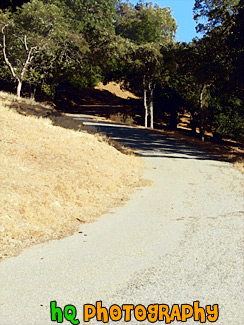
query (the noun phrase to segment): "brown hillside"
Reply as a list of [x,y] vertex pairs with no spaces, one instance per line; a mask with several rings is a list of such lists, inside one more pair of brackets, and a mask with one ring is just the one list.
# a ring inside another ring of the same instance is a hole
[[[1,149],[0,156],[1,164],[0,177],[1,183],[0,208],[0,219],[1,223],[0,232],[0,254],[2,258],[17,254],[25,247],[52,239],[58,239],[71,234],[78,229],[81,222],[90,222],[116,204],[121,203],[139,182],[142,170],[142,162],[134,156],[122,154],[103,140],[100,136],[61,128],[52,125],[50,120],[46,119],[20,115],[16,112],[7,108],[16,98],[1,92],[0,112],[1,128]],[[26,105],[30,108],[32,104],[26,100]]]

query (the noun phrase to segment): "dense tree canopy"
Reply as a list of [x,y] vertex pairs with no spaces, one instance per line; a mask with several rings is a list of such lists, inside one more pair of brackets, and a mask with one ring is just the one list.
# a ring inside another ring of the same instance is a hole
[[202,18],[204,19],[203,22],[200,22],[197,27],[198,31],[208,32],[219,26],[222,26],[226,21],[230,22],[232,18],[237,14],[238,10],[238,5],[241,0],[215,0],[211,1],[207,0],[195,0],[195,4],[193,10],[195,15],[194,17],[196,21],[200,20]]
[[[196,19],[206,17],[205,24],[200,23],[197,28],[206,34],[202,40],[198,41],[198,48],[204,41],[207,52],[206,59],[213,75],[210,90],[210,95],[208,100],[209,108],[208,112],[210,117],[209,121],[214,129],[214,132],[220,136],[225,135],[229,135],[233,137],[242,138],[244,135],[244,123],[243,96],[244,92],[243,73],[244,46],[243,37],[243,27],[244,23],[243,10],[243,1],[235,0],[232,1],[228,0],[203,1],[198,0],[195,4],[194,10]],[[205,64],[200,61],[202,66]],[[207,74],[211,73],[206,70]]]
[[161,8],[160,6],[149,3],[140,2],[134,6],[128,3],[118,2],[116,8],[117,15],[116,28],[116,32],[120,35],[131,40],[137,44],[141,44],[153,42],[163,44],[166,42],[170,42],[174,38],[176,30],[176,22],[172,16],[169,8]]
[[39,0],[32,0],[16,10],[13,14],[8,13],[2,14],[1,19],[3,39],[3,43],[4,59],[10,70],[12,77],[16,79],[18,83],[18,96],[20,96],[21,87],[24,80],[31,83],[39,83],[47,89],[51,86],[50,76],[58,69],[63,72],[76,68],[78,74],[79,73],[82,57],[86,47],[86,43],[82,37],[73,31],[71,26],[66,23],[62,10],[53,4],[45,4]]
[[128,1],[116,0],[29,0],[10,0],[0,3],[0,26],[1,30],[0,45],[0,86],[8,85],[12,90],[16,82],[18,95],[23,87],[53,97],[57,88],[63,84],[70,84],[77,88],[93,86],[100,81],[106,82],[112,80],[123,81],[124,86],[128,87],[142,97],[141,103],[145,112],[145,126],[153,127],[155,109],[156,116],[170,115],[169,127],[177,127],[178,118],[181,113],[190,113],[192,129],[200,133],[203,140],[207,131],[212,133],[217,140],[226,135],[238,139],[244,139],[244,20],[244,0],[195,0],[193,11],[198,30],[204,35],[201,39],[194,39],[188,44],[175,42],[177,26],[169,8],[163,8],[151,2],[140,1],[135,5]]

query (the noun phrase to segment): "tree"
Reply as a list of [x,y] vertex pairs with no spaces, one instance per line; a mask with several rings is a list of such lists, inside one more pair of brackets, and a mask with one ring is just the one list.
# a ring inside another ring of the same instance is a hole
[[171,42],[174,37],[177,28],[176,23],[173,17],[172,17],[170,8],[166,7],[162,8],[158,5],[154,5],[150,2],[139,1],[135,6],[129,3],[118,2],[116,8],[117,17],[116,26],[116,33],[121,36],[129,39],[135,43],[139,45],[146,43],[153,43],[164,44],[168,42]]
[[160,47],[154,43],[148,43],[141,45],[137,46],[135,53],[134,61],[135,69],[138,75],[142,78],[143,92],[143,99],[145,114],[145,127],[148,127],[148,116],[150,116],[150,127],[153,128],[153,119],[154,113],[153,102],[154,92],[157,82],[162,79],[161,72],[162,71],[161,67],[163,64],[163,57],[160,51]]
[[53,71],[58,68],[64,69],[68,66],[69,68],[76,63],[80,64],[80,58],[83,54],[82,45],[86,44],[80,35],[74,33],[70,25],[65,21],[63,11],[53,4],[45,4],[39,0],[34,0],[25,4],[13,14],[8,13],[2,14],[2,35],[3,39],[2,43],[4,60],[8,67],[12,76],[18,82],[17,91],[17,95],[20,96],[21,89],[23,81],[28,77],[30,81],[42,82],[48,72]]
[[99,1],[93,0],[42,0],[46,3],[56,4],[64,12],[65,20],[79,36],[81,34],[89,48],[90,55],[86,57],[85,70],[83,76],[87,76],[83,79],[87,86],[93,86],[99,81],[104,80],[104,73],[107,73],[108,65],[106,61],[107,56],[107,50],[111,49],[110,42],[114,42],[115,28],[114,30],[115,14],[115,7],[114,0],[103,0]]
[[[212,85],[209,98],[209,106],[208,111],[211,118],[210,122],[214,130],[214,134],[220,137],[225,135],[242,137],[244,132],[240,126],[243,122],[243,96],[244,92],[243,71],[244,46],[243,37],[244,24],[243,9],[244,1],[234,0],[217,0],[213,1],[197,0],[194,8],[195,18],[198,23],[200,19],[204,18],[205,23],[202,22],[198,24],[198,30],[204,32],[205,36],[203,40],[205,44],[206,52],[205,56],[212,73]],[[200,40],[199,45],[201,46]]]
[[[197,22],[202,21],[197,26],[197,31],[204,32],[204,33],[212,31],[215,28],[224,24],[227,20],[230,21],[232,17],[236,14],[236,10],[238,3],[239,5],[240,0],[215,0],[211,1],[207,0],[195,0],[195,4],[193,10],[194,18]],[[206,23],[204,24],[204,20]]]
[[[22,40],[21,41],[23,42],[23,46],[26,53],[22,60],[22,67],[20,63],[19,67],[19,71],[15,71],[17,70],[11,63],[8,58],[7,52],[6,37],[6,27],[8,27],[11,23],[11,27],[15,28],[14,27],[13,22],[8,21],[4,24],[3,25],[1,29],[2,33],[2,44],[3,56],[6,64],[9,68],[12,75],[17,81],[17,96],[20,97],[21,90],[24,77],[27,69],[33,59],[34,55],[34,51],[36,50],[36,47],[34,46],[29,47],[27,41],[27,37],[25,34]],[[6,18],[5,16],[5,20],[6,22]]]
[[115,12],[115,0],[99,0],[101,1],[93,0],[43,0],[43,3],[54,4],[63,10],[67,21],[78,31],[83,33],[88,40],[92,38],[99,33],[99,31],[106,29],[111,32],[114,28]]
[[[145,114],[145,127],[148,127],[148,116],[150,112],[150,127],[153,128],[153,95],[156,84],[162,79],[163,56],[161,49],[173,41],[177,26],[175,21],[172,16],[169,8],[161,8],[157,5],[150,3],[141,1],[135,5],[118,1],[116,5],[117,20],[116,21],[116,33],[122,37],[131,41],[132,45],[130,49],[130,54],[128,62],[130,66],[129,74],[127,70],[127,78],[129,78],[131,84],[139,79],[139,83],[142,87],[143,91],[143,99]],[[132,81],[131,76],[136,73]]]

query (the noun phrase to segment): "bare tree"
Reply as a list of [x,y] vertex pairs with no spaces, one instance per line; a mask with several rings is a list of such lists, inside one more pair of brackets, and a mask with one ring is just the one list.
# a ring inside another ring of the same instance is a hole
[[[144,125],[147,129],[148,125],[148,116],[150,116],[150,128],[152,129],[154,128],[154,124],[153,109],[154,111],[153,102],[153,94],[155,87],[155,83],[151,82],[152,81],[146,82],[146,77],[144,74],[143,79],[143,97],[144,101],[145,119],[145,123]],[[147,95],[148,92],[148,97]]]
[[6,35],[5,28],[8,26],[6,25],[2,27],[2,40],[3,54],[5,62],[9,68],[13,77],[16,79],[17,83],[17,97],[20,97],[23,80],[28,67],[30,64],[34,56],[34,52],[36,48],[37,47],[30,47],[29,49],[27,42],[27,37],[25,34],[23,42],[26,54],[26,57],[22,67],[20,73],[16,72],[17,69],[13,67],[8,58],[6,48],[7,50],[6,41]]

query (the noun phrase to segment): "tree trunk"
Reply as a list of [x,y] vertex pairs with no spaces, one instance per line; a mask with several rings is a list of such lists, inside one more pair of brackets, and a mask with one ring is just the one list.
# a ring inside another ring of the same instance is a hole
[[143,93],[144,103],[145,119],[145,123],[144,124],[146,129],[148,126],[148,112],[147,97],[146,83],[145,76],[143,78],[143,85],[144,89]]
[[20,98],[22,85],[22,80],[18,80],[17,93],[17,97]]
[[33,100],[35,100],[36,89],[37,87],[36,86],[31,84],[30,87],[30,98]]
[[149,127],[148,126],[148,113],[147,98],[147,92],[145,88],[144,90],[144,102],[145,118],[145,128]]
[[205,141],[204,128],[204,121],[205,123],[204,118],[205,120],[204,111],[204,107],[203,98],[205,86],[204,84],[201,88],[200,95],[200,133],[202,141],[203,142]]
[[149,93],[150,91],[149,97],[149,101],[150,117],[150,128],[152,129],[154,128],[153,123],[154,121],[153,112],[154,114],[153,109],[154,111],[153,102],[153,93],[155,86],[152,86],[150,83],[149,85]]

